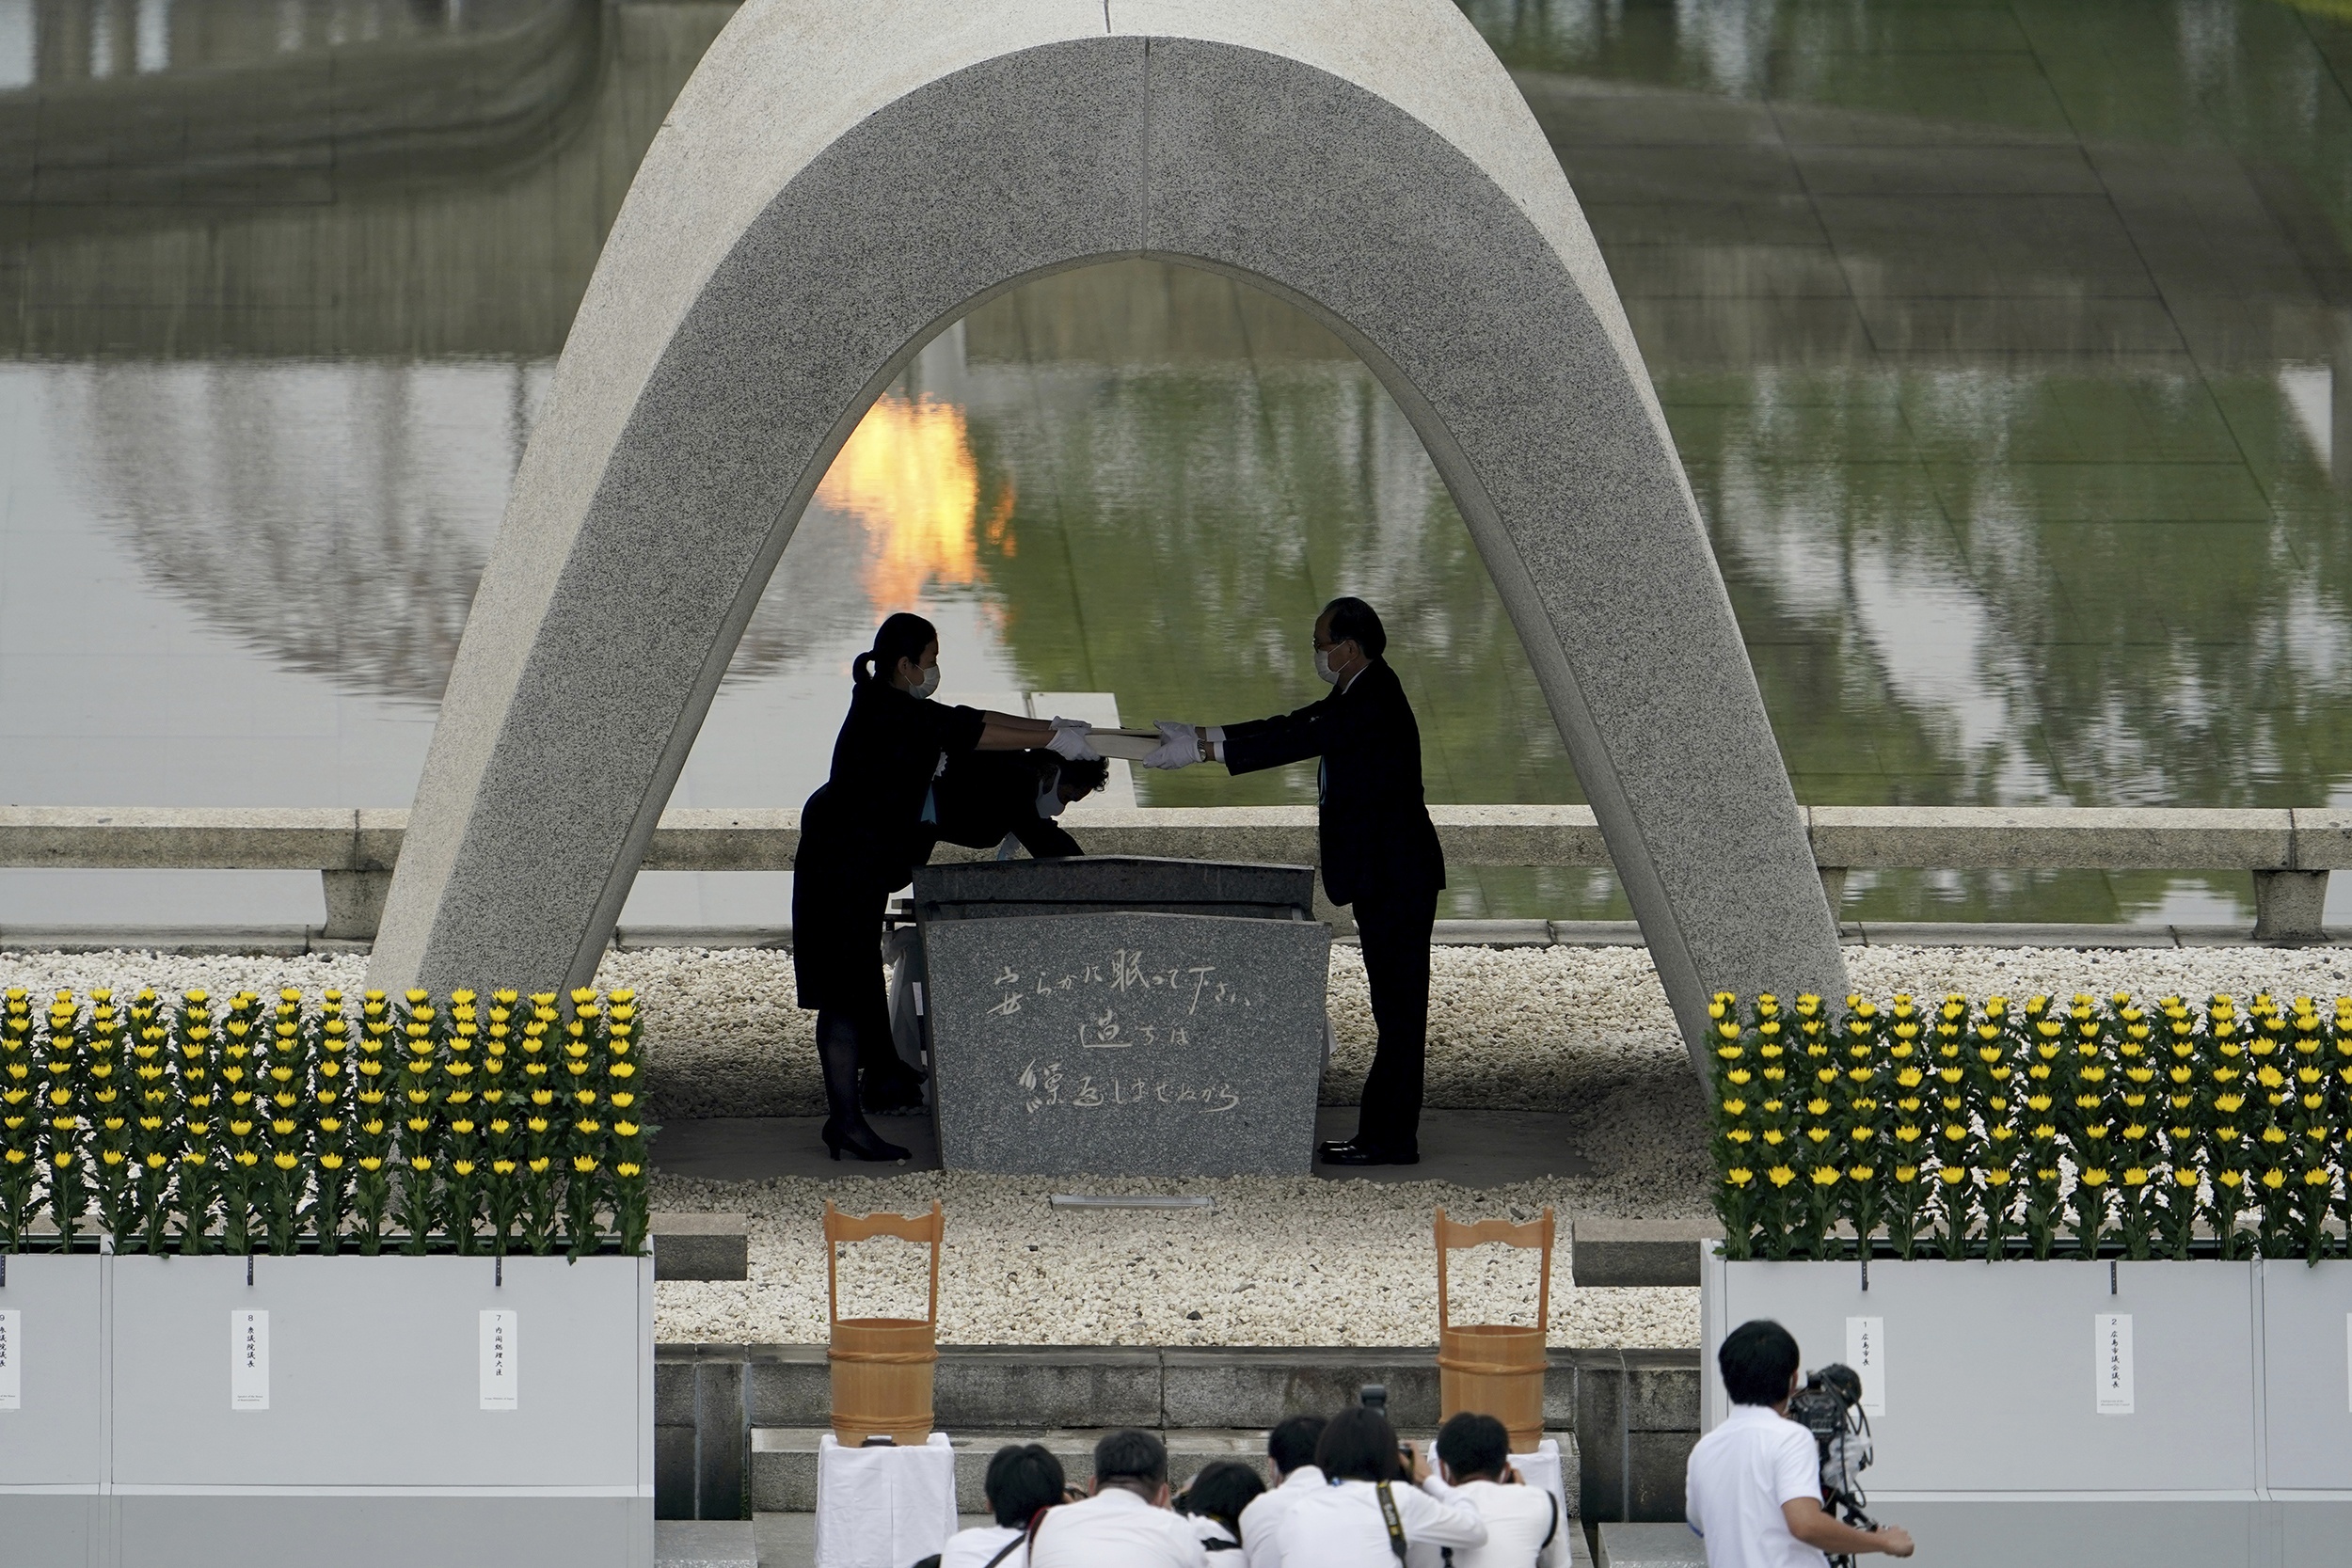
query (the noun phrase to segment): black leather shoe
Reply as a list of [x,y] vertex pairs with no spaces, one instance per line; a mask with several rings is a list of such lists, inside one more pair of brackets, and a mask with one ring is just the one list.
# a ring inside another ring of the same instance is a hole
[[924,1110],[924,1076],[904,1069],[894,1073],[864,1075],[860,1096],[862,1108],[867,1115],[893,1115],[916,1114]]
[[1318,1151],[1319,1158],[1327,1164],[1353,1166],[1413,1165],[1419,1163],[1417,1148],[1391,1149],[1350,1141],[1322,1145]]

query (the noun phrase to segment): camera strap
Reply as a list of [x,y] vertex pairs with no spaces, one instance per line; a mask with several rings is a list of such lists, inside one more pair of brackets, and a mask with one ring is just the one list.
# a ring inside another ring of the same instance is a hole
[[1406,1562],[1407,1548],[1406,1537],[1390,1481],[1383,1481],[1375,1483],[1377,1497],[1388,1532],[1391,1547],[1400,1564]]

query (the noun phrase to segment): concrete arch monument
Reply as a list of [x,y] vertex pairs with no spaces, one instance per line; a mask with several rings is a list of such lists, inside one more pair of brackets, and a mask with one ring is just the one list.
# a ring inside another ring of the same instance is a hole
[[1612,283],[1555,157],[1502,67],[1449,0],[753,0],[723,32],[684,90],[634,181],[576,320],[465,631],[374,950],[373,985],[580,984],[589,977],[744,625],[818,482],[863,412],[921,344],[988,296],[1039,274],[1130,255],[1158,256],[1235,275],[1310,309],[1358,350],[1413,421],[1454,498],[1524,642],[1685,1032],[1695,1045],[1709,988],[1843,987],[1834,923],[1708,543]]

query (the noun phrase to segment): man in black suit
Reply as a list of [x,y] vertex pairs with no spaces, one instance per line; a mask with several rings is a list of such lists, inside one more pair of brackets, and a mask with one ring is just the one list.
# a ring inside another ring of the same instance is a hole
[[1356,1137],[1319,1148],[1326,1163],[1353,1165],[1417,1164],[1417,1124],[1422,1103],[1433,929],[1438,894],[1446,885],[1443,855],[1423,801],[1419,729],[1398,677],[1385,662],[1386,633],[1376,613],[1360,599],[1342,597],[1326,607],[1313,627],[1315,669],[1333,689],[1327,698],[1286,715],[1211,729],[1163,722],[1164,742],[1144,766],[1170,768],[1201,760],[1221,761],[1235,775],[1317,757],[1321,871],[1327,894],[1335,904],[1354,906],[1378,1039],[1375,1058],[1364,1087]]
[[1000,859],[1010,859],[1013,839],[1038,859],[1082,856],[1080,845],[1054,820],[1068,804],[1104,787],[1108,768],[1103,760],[1067,761],[1044,751],[974,752],[955,755],[932,786],[930,831],[933,843],[944,841],[977,848],[998,847]]

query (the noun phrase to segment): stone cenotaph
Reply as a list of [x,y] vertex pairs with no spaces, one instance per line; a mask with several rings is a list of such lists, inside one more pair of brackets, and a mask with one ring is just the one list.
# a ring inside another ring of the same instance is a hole
[[916,871],[914,897],[926,990],[934,1111],[943,1167],[1003,1174],[1178,1177],[1310,1173],[1327,1035],[1325,998],[1331,932],[1311,917],[1311,869],[1099,856],[1092,858],[939,864]]

